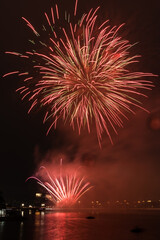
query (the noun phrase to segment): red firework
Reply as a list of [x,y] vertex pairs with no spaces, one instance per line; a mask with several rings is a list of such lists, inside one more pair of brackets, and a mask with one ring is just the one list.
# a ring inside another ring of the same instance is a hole
[[[56,128],[57,120],[62,119],[68,122],[74,129],[76,125],[80,134],[82,128],[87,126],[89,132],[93,122],[96,128],[97,138],[101,146],[102,134],[105,130],[112,143],[111,132],[112,128],[117,135],[116,127],[122,127],[124,118],[128,119],[125,112],[134,113],[134,106],[146,111],[142,106],[137,96],[145,96],[140,90],[145,89],[149,90],[153,87],[152,82],[145,78],[155,76],[151,73],[135,72],[130,71],[128,66],[138,61],[139,55],[129,56],[129,50],[132,46],[128,41],[121,38],[117,33],[123,24],[118,27],[115,26],[111,28],[108,24],[108,20],[99,25],[97,23],[97,11],[99,7],[95,10],[91,9],[88,13],[83,15],[79,21],[75,23],[77,8],[77,0],[76,0],[74,12],[73,16],[66,14],[62,23],[57,4],[54,11],[52,7],[50,16],[45,13],[48,26],[43,26],[43,30],[41,34],[37,31],[29,21],[23,18],[35,35],[35,40],[31,42],[39,49],[28,51],[23,54],[12,52],[6,52],[23,58],[32,65],[30,70],[23,72],[16,71],[3,75],[17,74],[24,77],[24,85],[17,90],[22,95],[22,99],[27,98],[32,103],[28,113],[35,107],[46,107],[46,113],[44,118],[44,122],[51,118],[51,124],[47,133],[50,131],[52,127]],[[47,36],[48,41],[41,41],[41,36],[45,33],[49,34]]]
[[77,175],[76,171],[73,172],[68,174],[63,175],[63,174],[60,170],[60,174],[57,175],[59,176],[54,176],[53,179],[45,167],[41,166],[40,170],[44,169],[47,177],[45,181],[35,176],[33,176],[29,177],[26,181],[30,179],[35,179],[38,183],[40,185],[50,194],[52,200],[56,206],[61,207],[69,207],[75,204],[82,196],[83,195],[92,188],[92,187],[89,182],[85,182],[85,178],[83,176],[82,178]]

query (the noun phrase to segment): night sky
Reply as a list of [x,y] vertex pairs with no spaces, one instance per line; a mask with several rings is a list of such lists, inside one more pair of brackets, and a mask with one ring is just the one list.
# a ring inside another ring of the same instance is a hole
[[[3,54],[6,51],[12,51],[23,52],[29,48],[28,39],[32,36],[31,32],[21,18],[23,16],[27,18],[33,25],[39,27],[45,22],[44,11],[49,12],[51,6],[55,5],[56,1],[21,0],[8,1],[2,0],[0,2],[1,64],[0,72],[1,80],[1,99],[0,103],[1,115],[1,136],[0,156],[1,160],[0,171],[0,188],[6,200],[20,199],[28,199],[33,187],[31,183],[25,183],[26,178],[32,175],[41,163],[41,161],[51,163],[53,159],[62,157],[70,162],[80,161],[85,168],[91,183],[96,186],[93,195],[101,198],[102,191],[104,199],[129,199],[133,200],[140,199],[160,199],[160,190],[159,186],[160,180],[160,81],[159,77],[152,78],[155,86],[153,90],[145,92],[148,96],[148,99],[143,99],[144,107],[150,111],[150,115],[137,108],[136,115],[129,115],[129,121],[124,121],[124,129],[118,129],[119,136],[113,135],[114,146],[111,145],[106,135],[103,136],[102,149],[99,148],[94,129],[90,135],[84,130],[80,136],[66,125],[59,124],[57,130],[52,131],[46,138],[46,132],[49,125],[42,123],[44,112],[40,109],[33,111],[29,116],[27,113],[29,105],[26,101],[21,101],[20,96],[14,91],[18,88],[20,80],[16,76],[11,76],[7,78],[1,78],[5,73],[23,68],[23,63],[18,58]],[[151,72],[160,76],[160,17],[159,19],[160,5],[159,0],[154,0],[150,1],[140,0],[129,1],[125,0],[108,0],[104,1],[100,0],[89,1],[79,0],[78,8],[79,16],[93,7],[101,6],[99,13],[103,20],[109,19],[112,26],[126,23],[121,32],[122,36],[127,39],[132,43],[138,42],[138,44],[131,50],[133,54],[138,54],[142,55],[140,62],[137,66],[139,71],[146,72]],[[60,9],[67,9],[71,12],[74,6],[74,1],[70,0],[68,1],[57,1]]]

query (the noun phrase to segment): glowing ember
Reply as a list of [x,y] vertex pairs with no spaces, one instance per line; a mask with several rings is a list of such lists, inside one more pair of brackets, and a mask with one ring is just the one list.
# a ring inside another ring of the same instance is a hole
[[38,184],[42,186],[42,187],[46,189],[52,198],[52,200],[56,206],[61,207],[69,207],[75,204],[81,197],[84,194],[92,188],[92,187],[89,182],[85,182],[85,179],[77,176],[76,171],[72,174],[67,174],[63,177],[61,171],[58,177],[56,176],[55,175],[53,179],[47,170],[43,165],[40,169],[46,170],[45,171],[47,178],[48,179],[44,181],[39,179],[38,177],[34,176],[29,177],[26,181],[30,179],[34,179],[37,180]]
[[[44,122],[51,118],[51,124],[47,133],[51,130],[52,127],[56,128],[57,120],[62,119],[68,122],[74,129],[76,125],[80,134],[82,127],[87,126],[89,133],[93,123],[95,124],[99,143],[101,146],[102,134],[105,130],[112,143],[111,130],[117,133],[116,126],[123,127],[123,119],[127,117],[125,112],[134,113],[134,106],[144,110],[136,96],[146,96],[141,93],[141,89],[149,89],[153,86],[151,81],[144,79],[154,75],[150,73],[134,72],[129,71],[129,65],[138,61],[139,55],[129,56],[129,50],[132,46],[127,40],[123,40],[117,33],[123,24],[118,27],[115,26],[111,28],[108,24],[108,20],[104,22],[100,25],[96,24],[98,16],[97,11],[99,7],[95,10],[91,9],[88,14],[84,14],[78,22],[76,21],[77,5],[78,0],[76,0],[74,12],[72,15],[65,13],[65,17],[62,22],[57,5],[55,7],[55,12],[52,7],[50,16],[45,13],[47,22],[47,26],[43,26],[40,34],[32,25],[29,21],[24,18],[24,20],[34,33],[35,39],[31,41],[36,49],[29,51],[24,54],[13,52],[6,52],[25,59],[25,62],[31,67],[23,72],[15,71],[4,75],[18,74],[24,78],[23,86],[16,90],[22,95],[22,99],[27,98],[32,103],[29,112],[36,106],[46,107],[46,113],[44,118]],[[48,35],[44,42],[44,33]]]

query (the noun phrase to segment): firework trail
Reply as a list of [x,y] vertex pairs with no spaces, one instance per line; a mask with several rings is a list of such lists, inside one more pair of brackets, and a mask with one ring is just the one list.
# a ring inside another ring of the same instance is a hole
[[71,173],[73,174],[68,174],[62,175],[61,168],[60,169],[60,173],[58,177],[54,175],[54,178],[52,178],[47,170],[44,166],[41,166],[40,169],[45,171],[47,179],[46,181],[41,180],[35,176],[33,176],[29,177],[26,181],[30,179],[35,179],[38,183],[40,185],[46,190],[47,190],[50,195],[52,199],[52,200],[56,206],[63,207],[69,207],[75,204],[82,196],[83,195],[92,188],[92,187],[89,182],[85,182],[84,176],[83,178],[78,177],[76,172]]
[[[85,126],[90,133],[92,126],[96,127],[97,136],[99,144],[101,145],[102,135],[105,131],[112,142],[111,134],[112,130],[117,134],[117,127],[123,127],[123,120],[127,119],[127,113],[134,113],[135,107],[145,110],[138,98],[141,96],[146,97],[140,90],[145,89],[149,90],[153,87],[152,82],[146,79],[146,77],[156,76],[150,73],[136,72],[129,71],[130,65],[138,61],[139,55],[129,56],[129,50],[132,46],[128,41],[121,38],[118,34],[119,29],[124,25],[109,27],[108,20],[99,25],[97,24],[98,12],[99,6],[96,10],[91,9],[88,13],[83,15],[79,21],[77,21],[77,5],[78,1],[76,0],[75,7],[72,15],[65,13],[64,19],[60,14],[57,4],[54,10],[52,7],[50,14],[45,13],[47,24],[39,33],[27,19],[23,18],[34,34],[34,40],[30,40],[34,47],[34,50],[28,51],[23,54],[12,52],[8,53],[24,58],[29,70],[22,72],[16,71],[5,74],[4,77],[13,74],[17,74],[24,79],[23,84],[17,91],[22,95],[22,99],[27,98],[31,104],[29,111],[36,107],[45,107],[46,111],[44,122],[50,119],[51,124],[46,134],[54,127],[56,129],[57,122],[61,119],[71,125],[73,129],[78,128],[79,134]],[[43,40],[45,34],[47,34],[47,39]]]

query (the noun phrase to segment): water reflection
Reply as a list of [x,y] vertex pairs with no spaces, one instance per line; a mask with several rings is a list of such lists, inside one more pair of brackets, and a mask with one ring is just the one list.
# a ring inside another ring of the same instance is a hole
[[1,222],[0,223],[0,233],[4,232],[3,231],[4,225],[4,221],[3,221]]
[[[79,234],[79,230],[81,229],[81,234],[82,232],[83,226],[85,230],[86,227],[85,218],[80,218],[78,213],[62,212],[56,212],[47,214],[42,213],[41,215],[37,214],[35,216],[35,225],[37,229],[37,231],[35,231],[34,239],[41,239],[50,240],[54,239],[55,240],[74,239],[80,240],[81,238]],[[44,234],[45,238],[41,238]]]
[[20,224],[19,237],[19,239],[22,239],[23,235],[23,231],[24,223],[22,221]]
[[[118,212],[114,213],[110,212],[91,212],[86,211],[76,212],[62,212],[32,212],[32,215],[24,213],[26,220],[22,221],[13,220],[0,222],[0,240],[10,240],[14,239],[19,240],[151,240],[155,240],[160,239],[159,225],[160,219],[160,211],[148,211]],[[145,230],[137,234],[131,231],[136,225]],[[93,215],[96,219],[87,219],[86,217]]]

